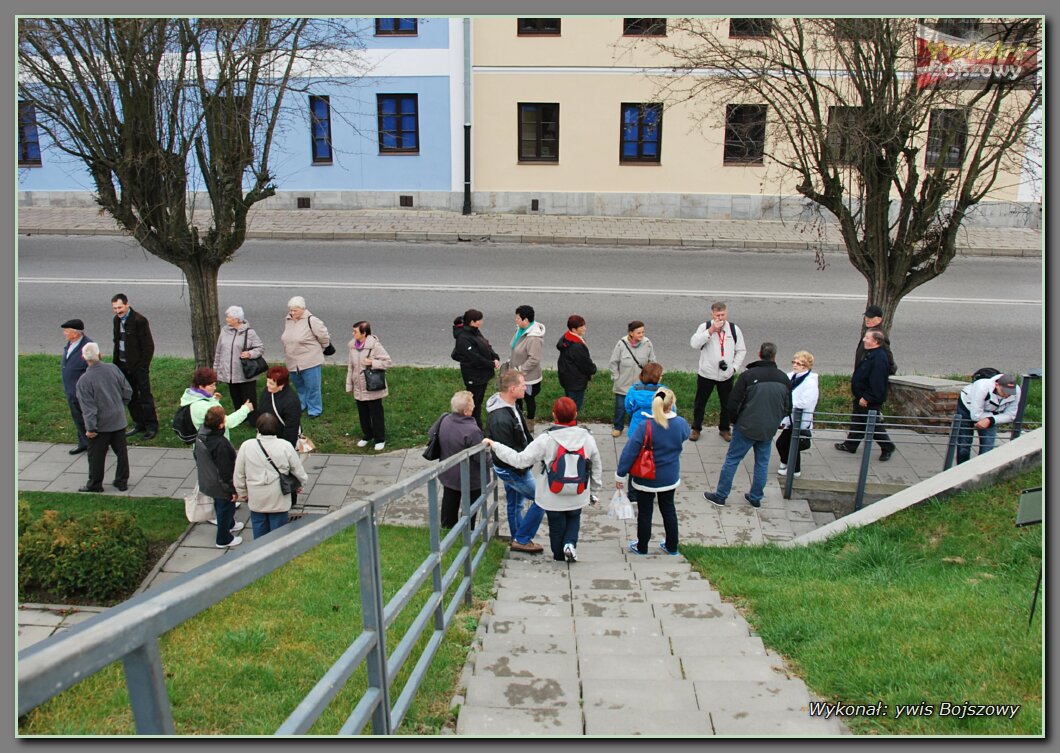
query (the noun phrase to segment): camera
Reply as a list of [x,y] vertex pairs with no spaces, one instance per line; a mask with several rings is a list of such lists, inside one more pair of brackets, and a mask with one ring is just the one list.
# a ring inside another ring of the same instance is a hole
[[726,360],[721,360],[718,362],[718,366],[719,370],[724,371],[728,369],[728,364]]

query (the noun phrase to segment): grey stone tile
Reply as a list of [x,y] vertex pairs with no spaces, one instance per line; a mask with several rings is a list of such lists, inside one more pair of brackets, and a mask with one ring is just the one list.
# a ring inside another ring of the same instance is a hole
[[637,708],[658,710],[665,709],[688,712],[694,711],[698,709],[693,682],[686,680],[668,678],[664,680],[645,679],[636,683],[617,683],[609,679],[584,678],[582,682],[584,705],[584,709],[624,711]]
[[324,467],[356,467],[360,465],[364,456],[354,455],[331,454],[327,455],[312,454],[304,461],[304,465],[308,462],[312,463],[314,470]]
[[584,680],[591,679],[616,680],[655,680],[682,679],[681,666],[678,658],[669,654],[654,655],[643,653],[623,656],[617,660],[613,655],[599,654],[587,654],[578,656],[580,677]]
[[127,452],[129,460],[130,466],[134,467],[139,466],[151,466],[163,459],[168,451],[164,448],[129,447]]
[[[579,656],[598,655],[605,655],[617,657],[629,655],[667,655],[671,653],[669,640],[664,636],[616,636],[582,635],[577,637],[577,648]],[[618,662],[623,660],[615,658]]]
[[607,617],[577,616],[575,620],[575,632],[578,637],[587,636],[663,636],[662,627],[658,619],[650,618],[632,618],[618,619]]
[[461,707],[457,723],[456,735],[474,735],[494,737],[528,736],[539,735],[583,735],[582,711],[575,705],[553,708],[504,708],[493,706],[465,705]]
[[487,632],[504,635],[517,635],[558,636],[573,635],[575,630],[575,623],[572,616],[562,617],[508,617],[490,614],[487,624]]
[[645,708],[634,704],[629,707],[618,709],[600,709],[586,706],[583,712],[585,717],[585,735],[625,736],[630,735],[671,736],[710,736],[714,734],[713,726],[709,714],[687,710],[665,708]]
[[482,638],[480,650],[484,653],[506,654],[511,656],[565,654],[574,655],[578,650],[582,650],[581,641],[576,642],[573,632],[561,635],[539,635],[486,633]]
[[189,458],[182,458],[166,457],[152,465],[148,476],[155,478],[173,478],[182,480],[186,478],[195,471],[195,461]]
[[19,441],[17,445],[17,452],[20,454],[25,453],[38,455],[45,452],[52,447],[52,443],[41,442]]
[[169,497],[175,496],[177,490],[181,483],[181,480],[176,478],[164,478],[147,476],[137,483],[133,491],[136,496],[146,496]]
[[[689,658],[697,656],[713,656],[724,655],[757,657],[780,667],[780,658],[768,653],[761,639],[757,636],[746,635],[741,638],[735,636],[728,636],[723,640],[704,640],[706,636],[701,635],[670,635],[669,640],[674,654],[684,658]],[[742,632],[747,633],[746,626]]]
[[625,601],[609,601],[588,600],[583,597],[573,602],[573,609],[575,617],[581,617],[610,618],[616,621],[629,618],[646,619],[653,617],[653,613],[651,604]]
[[25,452],[19,451],[17,455],[17,464],[18,470],[22,470],[39,458],[41,453],[37,452]]
[[223,555],[226,551],[212,547],[208,548],[202,547],[179,547],[163,566],[162,572],[179,573],[188,572]]
[[[74,461],[68,458],[65,462],[61,461],[48,461],[43,455],[20,471],[19,481],[42,481],[51,482],[70,468]],[[84,465],[84,471],[87,477],[87,462],[83,461]]]
[[50,636],[56,629],[56,627],[32,625],[25,625],[19,624],[17,636],[17,650],[21,651]]
[[339,506],[346,499],[348,491],[348,487],[341,485],[326,485],[317,483],[314,487],[312,492],[307,496],[303,495],[299,495],[299,502],[305,496],[304,504],[308,506],[317,506],[324,507]]
[[685,677],[692,680],[731,681],[756,681],[771,682],[785,675],[779,675],[776,668],[762,661],[759,657],[749,656],[734,656],[716,655],[714,656],[682,656],[681,661]]
[[536,589],[513,587],[506,578],[494,597],[497,602],[508,602],[541,605],[569,605],[571,598],[569,588],[562,583],[552,583],[540,581],[531,581],[546,587],[542,589]]
[[67,609],[25,608],[20,606],[17,616],[17,622],[21,625],[30,625],[50,627],[56,627],[62,623]]
[[391,482],[397,478],[401,469],[402,459],[396,457],[374,456],[366,456],[362,460],[358,468],[358,474],[366,476],[379,476],[391,479]]
[[19,479],[18,484],[18,489],[21,491],[43,491],[52,481],[36,481]]
[[574,654],[519,654],[478,652],[474,658],[474,672],[475,676],[491,675],[497,677],[513,677],[560,678],[576,679],[578,675],[579,657]]
[[358,472],[358,466],[329,465],[322,469],[315,479],[315,484],[326,485],[338,485],[349,487]]
[[493,604],[493,614],[498,617],[569,617],[572,613],[570,604],[537,604],[517,602],[498,601]]
[[503,702],[510,708],[559,708],[566,707],[577,709],[579,705],[579,683],[577,678],[525,678],[519,677],[505,678],[489,676],[476,676],[470,682],[465,696],[467,706],[488,706]]

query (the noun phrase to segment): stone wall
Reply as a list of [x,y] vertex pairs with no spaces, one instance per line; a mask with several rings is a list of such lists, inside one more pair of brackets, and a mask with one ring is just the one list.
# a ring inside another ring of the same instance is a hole
[[913,428],[934,429],[931,433],[939,432],[939,427],[947,431],[951,423],[960,391],[968,382],[922,376],[891,376],[889,382],[887,406],[888,413],[909,418],[892,418],[888,415],[888,422],[906,424]]

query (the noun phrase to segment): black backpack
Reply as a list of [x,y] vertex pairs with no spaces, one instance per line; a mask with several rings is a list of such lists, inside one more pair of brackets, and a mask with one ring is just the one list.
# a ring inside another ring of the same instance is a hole
[[195,442],[198,431],[194,426],[191,415],[191,405],[190,403],[179,408],[175,413],[172,420],[172,428],[184,444],[191,444]]
[[982,379],[992,378],[999,375],[1001,373],[998,369],[991,367],[982,367],[976,371],[970,376],[973,382]]

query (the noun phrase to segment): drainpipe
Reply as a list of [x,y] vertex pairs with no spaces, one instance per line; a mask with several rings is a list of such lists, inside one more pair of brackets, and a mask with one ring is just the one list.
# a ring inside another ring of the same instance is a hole
[[464,77],[464,198],[462,212],[465,216],[471,213],[471,20],[468,16],[463,19]]

